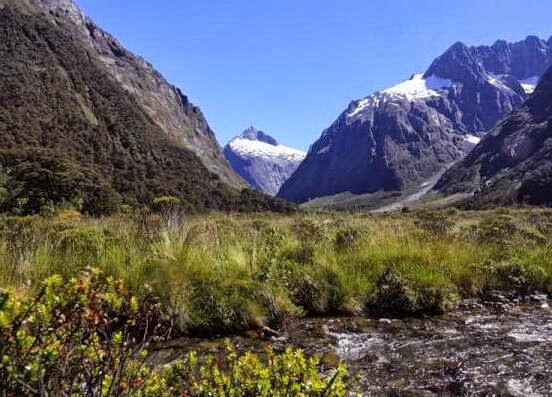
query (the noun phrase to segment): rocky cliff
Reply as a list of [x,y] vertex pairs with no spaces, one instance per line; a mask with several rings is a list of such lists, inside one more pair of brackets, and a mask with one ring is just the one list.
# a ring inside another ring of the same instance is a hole
[[533,95],[518,109],[513,112],[486,135],[467,157],[448,170],[434,187],[444,195],[473,193],[473,197],[465,203],[471,207],[483,207],[524,203],[535,205],[552,205],[552,69],[549,69],[542,77]]

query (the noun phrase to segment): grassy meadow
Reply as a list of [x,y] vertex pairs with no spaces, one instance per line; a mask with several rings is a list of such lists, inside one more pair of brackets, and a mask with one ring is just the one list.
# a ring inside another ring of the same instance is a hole
[[90,267],[99,268],[106,274],[123,280],[135,294],[143,294],[151,287],[180,333],[215,333],[236,332],[262,326],[279,327],[291,316],[356,314],[374,316],[398,316],[414,314],[436,314],[452,308],[463,298],[480,296],[494,290],[515,294],[531,293],[535,290],[552,293],[552,210],[512,210],[502,209],[488,212],[463,212],[455,210],[388,214],[300,213],[293,215],[230,215],[217,213],[199,216],[186,216],[174,211],[161,215],[123,215],[100,219],[81,218],[77,213],[65,212],[54,218],[4,218],[0,220],[0,287],[11,287],[19,296],[31,291],[46,277],[56,273],[67,279]]

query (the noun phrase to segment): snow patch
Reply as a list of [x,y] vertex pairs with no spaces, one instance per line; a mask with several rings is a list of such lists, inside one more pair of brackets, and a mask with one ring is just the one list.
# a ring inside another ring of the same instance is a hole
[[348,113],[347,117],[353,117],[364,111],[367,108],[377,108],[380,104],[385,102],[387,97],[404,98],[411,101],[433,97],[440,96],[442,91],[452,86],[452,81],[448,79],[444,79],[433,75],[427,78],[423,78],[423,74],[414,74],[411,78],[385,90],[373,94],[357,102],[356,106],[352,111]]
[[237,154],[241,155],[250,156],[270,158],[277,158],[292,161],[302,161],[307,154],[299,150],[287,147],[283,145],[273,145],[263,142],[246,139],[238,136],[229,143],[230,148]]
[[464,140],[466,140],[466,141],[476,145],[481,141],[481,138],[473,135],[466,135],[465,137],[464,135]]
[[513,90],[497,78],[498,77],[490,74],[487,79],[489,83],[500,89],[500,90],[504,92],[504,91],[509,92],[513,92]]
[[329,152],[331,148],[331,145],[328,145],[320,149],[315,153],[319,155],[325,154]]
[[406,99],[411,100],[422,99],[440,95],[439,91],[448,88],[452,85],[452,81],[448,79],[444,79],[433,75],[425,79],[423,78],[423,74],[414,74],[411,78],[383,91],[383,93],[405,97]]
[[520,84],[524,90],[526,94],[532,94],[534,91],[539,81],[540,77],[538,76],[533,76],[519,81]]
[[355,108],[352,112],[348,113],[348,117],[353,117],[362,112],[364,109],[369,108],[377,108],[379,105],[382,98],[381,97],[381,93],[377,92],[376,93],[364,99],[360,100],[357,104]]

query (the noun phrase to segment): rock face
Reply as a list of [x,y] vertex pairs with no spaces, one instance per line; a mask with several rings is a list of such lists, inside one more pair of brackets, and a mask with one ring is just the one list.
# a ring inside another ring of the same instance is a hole
[[238,136],[231,140],[224,148],[224,154],[234,170],[254,188],[262,192],[272,195],[276,195],[283,184],[297,168],[306,155],[304,152],[281,145],[274,139],[261,131],[251,127]]
[[531,36],[523,41],[511,44],[499,40],[493,46],[469,47],[461,43],[456,43],[434,61],[424,74],[415,74],[410,79],[390,88],[353,102],[311,147],[304,162],[282,187],[278,196],[297,202],[303,202],[316,198],[344,192],[359,194],[381,191],[401,191],[416,187],[467,154],[486,132],[508,113],[520,105],[534,89],[539,77],[552,63],[552,43]]
[[466,203],[472,207],[483,207],[521,203],[552,206],[552,69],[549,69],[542,77],[533,95],[518,109],[514,111],[485,136],[469,155],[446,172],[436,185],[435,189],[446,195],[458,193],[472,193],[476,194]]
[[102,201],[114,209],[117,202],[136,205],[148,204],[157,196],[170,195],[180,197],[189,210],[288,210],[292,208],[284,202],[247,189],[241,190],[246,184],[232,171],[200,111],[145,61],[124,49],[116,40],[93,24],[71,0],[0,0],[0,189],[9,194],[0,198],[0,212],[16,210],[20,213],[34,213],[53,204],[70,204],[86,211],[101,213],[103,208],[94,208]]

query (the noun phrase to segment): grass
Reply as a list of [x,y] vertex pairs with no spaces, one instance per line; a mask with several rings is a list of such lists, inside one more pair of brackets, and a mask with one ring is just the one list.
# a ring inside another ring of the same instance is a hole
[[151,285],[181,332],[228,333],[268,325],[276,328],[291,316],[357,314],[399,316],[420,313],[438,313],[451,309],[461,298],[475,297],[496,289],[506,293],[525,294],[536,290],[552,293],[552,210],[502,210],[482,212],[443,211],[385,215],[320,213],[305,213],[287,216],[270,214],[246,215],[213,214],[193,217],[140,215],[119,216],[97,220],[61,215],[56,218],[4,218],[0,220],[0,286],[11,286],[22,294],[31,290],[47,276],[55,273],[69,278],[88,266],[100,268],[106,273],[122,279],[137,293],[147,290],[146,286]]

